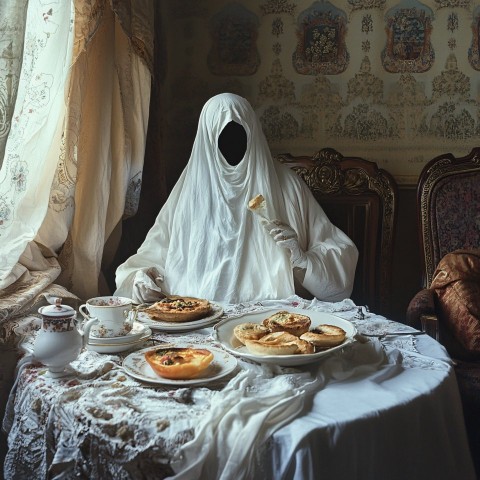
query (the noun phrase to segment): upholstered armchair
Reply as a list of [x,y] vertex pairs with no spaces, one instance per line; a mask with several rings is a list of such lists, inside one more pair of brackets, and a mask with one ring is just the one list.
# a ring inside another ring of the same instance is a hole
[[457,158],[450,154],[437,157],[428,163],[420,174],[417,193],[417,203],[418,221],[424,278],[422,287],[411,301],[407,309],[407,323],[428,333],[443,344],[454,360],[455,371],[462,400],[466,425],[473,457],[480,478],[480,148],[474,148],[468,156]]

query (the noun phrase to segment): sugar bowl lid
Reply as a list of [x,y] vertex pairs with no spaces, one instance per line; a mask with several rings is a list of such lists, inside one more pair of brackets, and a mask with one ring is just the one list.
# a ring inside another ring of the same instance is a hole
[[73,308],[67,305],[62,305],[62,298],[58,297],[48,298],[49,303],[53,301],[56,303],[46,306],[40,307],[38,311],[42,315],[49,317],[66,317],[73,316],[77,313]]

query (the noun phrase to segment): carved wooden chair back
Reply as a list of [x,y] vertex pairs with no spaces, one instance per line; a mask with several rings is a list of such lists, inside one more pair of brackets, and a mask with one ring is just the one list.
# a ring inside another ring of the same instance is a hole
[[431,283],[435,269],[439,262],[445,255],[458,249],[480,248],[480,148],[476,147],[468,155],[456,158],[453,154],[449,153],[435,157],[425,166],[420,174],[417,191],[417,205],[420,241],[423,269],[423,287],[429,287]]
[[294,156],[288,153],[276,155],[276,159],[292,168],[304,180],[331,221],[351,238],[359,250],[359,258],[357,266],[352,297],[357,305],[368,305],[373,312],[389,315],[390,308],[393,248],[397,216],[398,191],[396,182],[391,175],[373,162],[357,157],[345,157],[332,148],[325,148],[310,156]]

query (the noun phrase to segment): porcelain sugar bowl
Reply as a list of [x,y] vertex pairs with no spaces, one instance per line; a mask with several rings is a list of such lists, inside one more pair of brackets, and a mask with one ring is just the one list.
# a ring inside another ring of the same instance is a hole
[[67,305],[62,305],[62,298],[54,298],[55,304],[41,307],[38,311],[42,317],[42,326],[35,340],[33,354],[34,358],[45,365],[48,369],[47,375],[54,378],[61,377],[69,373],[66,369],[70,362],[74,361],[78,356],[88,340],[91,326],[99,321],[97,318],[92,318],[83,325],[83,328],[77,324],[76,315],[77,312],[71,307]]

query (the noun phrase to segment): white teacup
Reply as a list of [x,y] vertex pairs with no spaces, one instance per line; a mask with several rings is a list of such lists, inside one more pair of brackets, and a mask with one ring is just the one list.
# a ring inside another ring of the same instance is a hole
[[133,325],[133,315],[130,315],[133,301],[129,298],[114,296],[102,296],[89,299],[86,303],[81,305],[79,308],[80,313],[87,319],[96,317],[99,321],[90,332],[90,336],[105,338],[124,336],[128,334],[131,330]]

